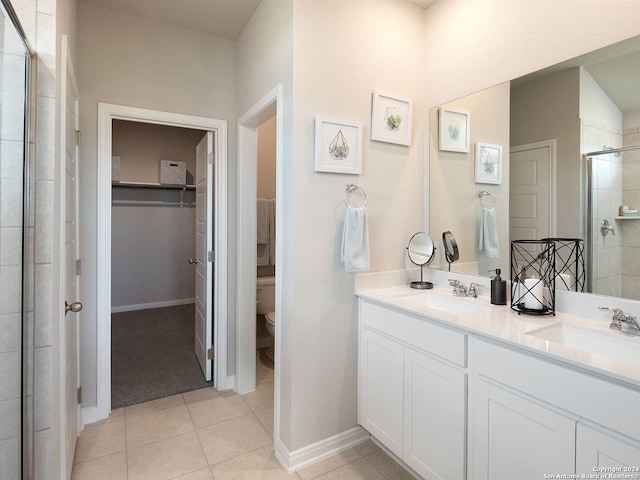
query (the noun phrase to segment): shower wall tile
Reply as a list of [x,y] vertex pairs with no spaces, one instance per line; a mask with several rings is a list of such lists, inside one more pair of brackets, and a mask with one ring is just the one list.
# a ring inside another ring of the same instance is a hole
[[52,328],[53,320],[52,316],[53,292],[53,286],[51,280],[53,276],[53,264],[39,264],[35,266],[35,288],[38,294],[35,300],[35,317],[34,344],[36,348],[52,345]]
[[22,269],[20,265],[16,266],[4,266],[0,271],[0,314],[20,313],[22,308],[21,302],[22,282]]
[[22,184],[12,179],[0,179],[0,223],[4,226],[9,226],[22,227]]
[[2,102],[2,109],[0,115],[2,129],[0,133],[0,137],[4,140],[22,141],[24,133],[23,128],[23,123],[14,121],[17,118],[22,118],[24,113],[24,96],[22,92],[2,92],[1,100]]
[[0,227],[0,265],[22,265],[22,229],[19,227]]
[[20,397],[15,399],[0,402],[0,440],[4,440],[16,437],[20,438],[21,424],[21,401]]
[[50,428],[52,425],[52,400],[51,396],[52,392],[52,347],[43,347],[41,348],[36,348],[34,352],[34,428],[36,432]]
[[51,448],[52,438],[52,434],[51,429],[34,432],[34,451],[37,452],[34,464],[34,479],[39,480],[48,480],[54,478],[51,470],[52,460]]
[[23,142],[14,140],[0,140],[0,178],[5,179],[9,179],[17,181],[22,181],[23,175],[23,168],[22,164],[23,160]]
[[0,401],[5,401],[20,398],[21,394],[21,353],[18,351],[0,354],[0,378],[2,378],[3,387],[0,391]]
[[13,479],[20,478],[21,463],[20,461],[21,443],[20,438],[13,438],[0,441],[0,478],[5,479]]
[[8,314],[0,315],[0,353],[6,353],[18,351],[20,349],[22,333],[22,317],[20,313],[16,313],[12,314]]
[[37,180],[54,180],[55,170],[55,145],[54,132],[48,127],[55,124],[55,98],[40,97],[37,99],[36,132],[35,158],[36,176]]
[[51,15],[55,15],[56,10],[56,4],[55,0],[37,0],[37,11],[43,13],[44,13]]
[[36,67],[37,71],[37,93],[39,97],[48,97],[55,98],[56,90],[56,83],[55,79],[56,73],[56,33],[55,16],[47,13],[38,12],[37,17],[37,37],[36,48],[38,52],[38,59]]
[[35,209],[35,220],[36,224],[35,239],[35,260],[36,264],[43,263],[51,263],[53,260],[53,236],[54,194],[54,185],[53,181],[47,180],[36,180]]

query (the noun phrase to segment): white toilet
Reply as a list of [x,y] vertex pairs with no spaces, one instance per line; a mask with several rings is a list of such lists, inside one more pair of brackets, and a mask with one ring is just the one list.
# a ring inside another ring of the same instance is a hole
[[275,333],[275,276],[265,276],[263,277],[257,277],[256,308],[256,313],[264,316],[266,329],[271,337],[271,347],[267,350],[267,354],[273,362],[273,348]]

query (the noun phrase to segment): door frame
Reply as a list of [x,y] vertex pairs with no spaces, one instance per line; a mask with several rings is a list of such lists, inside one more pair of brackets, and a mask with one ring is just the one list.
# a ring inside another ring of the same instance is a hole
[[274,412],[275,438],[279,439],[280,381],[280,353],[281,349],[282,313],[283,251],[283,171],[282,149],[283,143],[283,89],[279,83],[238,119],[238,203],[237,234],[238,244],[236,313],[237,317],[236,342],[236,373],[234,390],[241,394],[256,390],[256,280],[257,268],[256,245],[257,241],[256,218],[257,180],[257,127],[276,114],[276,261],[275,310],[276,316],[274,364]]
[[227,232],[227,121],[216,119],[98,102],[98,157],[97,180],[97,331],[97,398],[96,413],[97,419],[107,418],[111,409],[111,216],[112,186],[112,121],[116,119],[211,131],[215,134],[215,151],[218,155],[215,160],[216,182],[214,186],[216,203],[214,248],[217,260],[214,265],[214,294],[215,302],[212,314],[214,337],[214,389],[229,389],[229,382],[227,370],[227,250],[227,236],[218,232]]

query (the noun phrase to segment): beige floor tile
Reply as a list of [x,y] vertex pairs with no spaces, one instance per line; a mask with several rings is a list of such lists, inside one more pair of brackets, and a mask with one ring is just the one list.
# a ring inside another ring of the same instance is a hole
[[283,469],[275,457],[272,446],[269,445],[212,466],[211,471],[215,480],[267,480],[296,479],[300,478],[294,473],[288,475]]
[[126,431],[127,447],[131,448],[150,443],[194,430],[194,427],[185,404],[156,411],[142,415],[135,415],[126,419]]
[[350,463],[315,478],[323,480],[387,480],[379,471],[364,458],[361,458]]
[[261,409],[255,411],[254,413],[262,425],[270,436],[273,437],[274,435],[274,407],[269,408]]
[[250,409],[243,398],[238,395],[226,395],[195,402],[187,404],[188,409],[195,427],[197,429],[210,425],[251,413]]
[[261,447],[273,444],[273,440],[268,434],[253,413],[247,415],[211,425],[197,431],[203,450],[210,466],[228,459],[244,454]]
[[297,471],[298,476],[303,480],[307,480],[314,479],[324,474],[356,460],[362,457],[358,451],[354,448],[353,448],[332,456],[322,461]]
[[83,462],[74,464],[71,477],[71,480],[127,480],[127,460],[125,451],[113,454],[104,456]]
[[242,396],[249,406],[254,412],[266,408],[273,408],[274,404],[274,384],[270,382],[266,383],[258,384],[255,391],[242,395]]
[[212,473],[208,467],[203,469],[193,472],[183,476],[177,477],[173,480],[213,480]]
[[179,405],[184,404],[184,399],[181,393],[176,395],[174,395],[143,403],[126,407],[124,407],[125,413],[125,417],[131,417],[131,416],[149,413],[159,410],[173,407]]
[[188,403],[219,397],[222,394],[210,386],[206,388],[204,388],[188,392],[182,394],[185,402]]
[[119,452],[126,451],[125,430],[125,420],[107,422],[86,426],[76,444],[74,463],[83,462],[95,458]]
[[381,472],[386,477],[390,479],[407,480],[412,480],[415,478],[383,450],[379,448],[379,450],[369,454],[365,458]]
[[207,465],[200,443],[195,432],[189,432],[153,443],[134,448],[128,450],[128,480],[168,480],[201,470]]
[[259,384],[268,382],[272,382],[274,379],[274,370],[269,368],[262,363],[259,358],[257,358],[256,367],[256,383]]
[[362,456],[370,455],[369,454],[374,452],[380,450],[380,447],[375,443],[371,440],[366,441],[354,447]]

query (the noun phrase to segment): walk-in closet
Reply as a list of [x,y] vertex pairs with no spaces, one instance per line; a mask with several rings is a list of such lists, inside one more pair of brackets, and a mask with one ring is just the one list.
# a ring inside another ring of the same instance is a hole
[[212,382],[206,382],[194,350],[195,310],[196,190],[194,177],[196,170],[196,148],[206,135],[205,131],[162,125],[114,119],[112,127],[112,246],[111,250],[112,282],[111,360],[111,405],[113,409],[208,386]]

